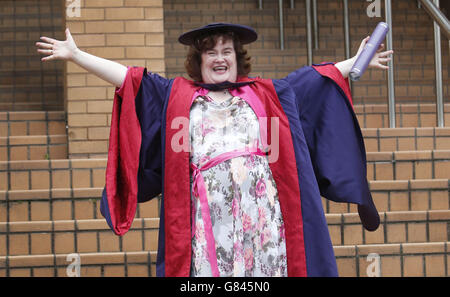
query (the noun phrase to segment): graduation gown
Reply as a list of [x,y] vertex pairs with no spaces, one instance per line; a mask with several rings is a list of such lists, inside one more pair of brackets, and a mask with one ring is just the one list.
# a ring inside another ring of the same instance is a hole
[[[262,116],[267,117],[265,131],[270,146],[274,134],[279,142],[276,159],[269,163],[277,188],[285,229],[288,276],[337,276],[337,266],[322,204],[321,196],[336,202],[356,203],[363,227],[371,231],[377,229],[380,221],[370,193],[366,176],[366,159],[364,143],[359,125],[353,110],[348,82],[331,62],[302,67],[282,79],[239,78],[239,81],[253,81],[241,96],[252,100],[246,100],[260,120]],[[127,76],[121,88],[116,90],[113,107],[105,187],[101,203],[101,211],[111,229],[118,235],[124,235],[131,226],[136,210],[137,203],[147,201],[162,194],[157,262],[157,276],[189,276],[191,263],[191,223],[189,151],[175,148],[189,147],[189,113],[193,95],[200,88],[191,81],[183,78],[167,79],[138,67],[128,68]],[[275,130],[276,136],[272,131],[272,118],[277,118]]]

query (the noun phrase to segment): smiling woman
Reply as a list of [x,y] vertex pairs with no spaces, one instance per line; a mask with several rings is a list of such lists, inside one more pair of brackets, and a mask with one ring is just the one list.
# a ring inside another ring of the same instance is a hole
[[[248,75],[251,70],[250,58],[237,36],[232,32],[227,32],[229,33],[216,34],[204,37],[203,39],[194,44],[190,45],[188,53],[186,58],[185,65],[187,73],[194,81],[202,81],[208,83],[203,76],[205,64],[209,62],[214,62],[213,58],[222,58],[217,56],[219,53],[223,55],[224,62],[230,60],[230,54],[234,55],[233,63],[236,67],[236,74],[244,77]],[[227,79],[231,82],[235,82],[237,76],[234,76],[234,80]],[[226,79],[215,82],[221,82],[227,80]],[[218,45],[220,48],[215,49]]]
[[[258,39],[254,28],[236,24],[213,23],[182,34],[178,40],[189,47],[185,66],[191,80],[181,77],[167,79],[140,67],[128,67],[79,51],[68,30],[66,42],[44,37],[37,45],[44,61],[56,59],[71,60],[116,86],[112,116],[106,182],[101,204],[101,212],[116,235],[124,235],[132,225],[138,202],[144,202],[162,194],[157,265],[157,276],[337,276],[337,267],[320,196],[336,201],[356,203],[363,227],[371,231],[378,228],[379,217],[371,196],[366,178],[366,160],[363,139],[353,109],[347,76],[353,60],[302,67],[282,79],[249,78],[250,59],[243,46]],[[384,69],[380,64],[389,53],[380,48],[369,66]],[[365,45],[362,41],[358,54]]]

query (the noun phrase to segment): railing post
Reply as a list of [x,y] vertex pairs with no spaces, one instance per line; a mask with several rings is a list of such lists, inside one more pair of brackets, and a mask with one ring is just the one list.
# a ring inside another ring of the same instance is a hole
[[318,35],[318,27],[317,10],[317,0],[313,0],[312,7],[313,5],[313,17],[314,35],[314,45],[315,49],[318,49],[319,47],[318,42],[319,44]]
[[284,31],[283,14],[283,0],[279,0],[279,18],[280,42],[280,49],[283,50],[284,50]]
[[[444,113],[443,100],[442,77],[442,63],[441,59],[442,55],[441,50],[441,39],[440,28],[436,21],[433,21],[434,31],[435,64],[436,80],[436,102],[437,124],[438,127],[444,127]],[[434,4],[439,8],[439,0],[433,0]]]
[[[394,128],[396,127],[395,92],[394,80],[393,57],[388,63],[389,68],[388,71],[388,98],[389,120],[389,127]],[[393,31],[392,24],[391,1],[392,0],[385,0],[385,12],[386,22],[389,26],[389,30],[387,34],[387,41],[386,50],[391,50],[393,45],[392,40],[392,33]]]
[[[345,48],[345,59],[349,59],[351,54],[350,52],[350,48],[349,27],[349,23],[348,4],[348,0],[343,0],[344,18],[344,28]],[[350,89],[352,90],[352,83],[350,79],[348,80]]]
[[306,0],[305,4],[306,6],[306,16],[307,36],[307,42],[308,64],[309,66],[312,65],[312,42],[311,15],[311,0]]

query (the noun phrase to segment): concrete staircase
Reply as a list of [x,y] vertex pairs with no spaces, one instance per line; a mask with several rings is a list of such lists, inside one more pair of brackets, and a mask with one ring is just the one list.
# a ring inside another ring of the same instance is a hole
[[[380,213],[381,225],[376,232],[368,232],[361,226],[355,205],[339,204],[323,199],[323,204],[341,276],[367,276],[373,262],[369,255],[376,254],[380,262],[380,276],[448,276],[450,263],[450,125],[450,104],[445,105],[447,127],[437,128],[432,84],[434,79],[431,37],[431,23],[423,10],[417,10],[415,1],[400,0],[394,2],[394,26],[397,111],[397,129],[388,129],[385,74],[381,71],[369,70],[361,81],[353,84],[355,111],[361,125],[367,152],[368,177],[374,201]],[[67,154],[67,141],[64,112],[0,112],[0,216],[0,276],[67,276],[69,266],[74,260],[70,256],[75,252],[80,258],[81,276],[155,276],[155,269],[160,201],[156,199],[139,205],[134,223],[130,231],[122,237],[113,235],[99,211],[100,199],[104,184],[106,159],[68,159]],[[259,41],[248,48],[253,60],[253,75],[276,78],[306,64],[304,13],[303,2],[296,1],[296,8],[291,11],[286,5],[286,51],[278,50],[278,32],[277,1],[264,1],[264,10],[257,10],[257,1],[245,1],[165,0],[166,60],[168,77],[184,74],[183,65],[185,49],[175,41],[182,31],[210,22],[219,21],[237,22],[255,27],[260,35]],[[320,49],[314,51],[314,63],[344,59],[343,48],[341,6],[340,1],[319,1]],[[364,12],[367,4],[363,1],[351,1],[352,53],[355,53],[361,39],[371,31],[379,20],[368,18]],[[443,77],[447,79],[444,94],[448,101],[448,67],[444,67]],[[448,65],[448,44],[444,55],[443,65]]]

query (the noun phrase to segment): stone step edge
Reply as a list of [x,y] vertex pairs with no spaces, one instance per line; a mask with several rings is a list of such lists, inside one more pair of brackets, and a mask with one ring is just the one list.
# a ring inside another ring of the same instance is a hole
[[5,170],[21,170],[44,169],[85,169],[106,168],[107,162],[107,158],[92,158],[88,159],[84,158],[78,159],[61,159],[39,160],[20,160],[0,161],[0,171]]
[[[105,219],[83,219],[79,220],[67,220],[45,221],[27,221],[5,222],[0,222],[0,233],[8,233],[44,232],[67,231],[77,232],[87,230],[110,230]],[[381,224],[416,222],[450,222],[450,210],[426,210],[424,211],[399,211],[379,212]],[[326,213],[325,215],[328,225],[336,225],[361,224],[358,213],[337,213],[339,214]],[[154,230],[159,228],[159,218],[135,218],[129,231],[136,230]]]
[[[351,245],[339,246],[333,246],[334,252],[336,258],[352,258],[366,256],[373,253],[384,256],[422,255],[425,254],[447,254],[450,248],[450,242],[433,242],[431,243],[408,243],[386,244]],[[109,264],[138,263],[145,261],[155,263],[157,251],[136,251],[134,252],[110,252],[88,253],[76,253],[80,258],[81,265]],[[68,263],[73,262],[73,260],[67,260],[69,256],[73,256],[75,254],[47,254],[43,255],[0,256],[0,268],[37,267],[48,266],[52,267],[57,266],[62,266],[67,267]]]
[[86,199],[101,198],[104,187],[91,187],[89,188],[58,188],[46,189],[24,190],[4,190],[0,191],[0,201],[4,200],[13,201],[26,201],[39,200],[72,199]]
[[[102,197],[103,187],[91,187],[87,188],[59,188],[45,189],[23,190],[0,190],[0,201],[8,199],[8,201],[27,200],[58,199],[85,198],[89,199]],[[371,191],[390,191],[413,190],[446,190],[450,188],[450,179],[412,179],[408,180],[375,180],[369,181],[369,186]]]
[[[4,222],[0,222],[0,233],[6,233],[7,231],[10,233],[17,232],[15,233],[40,232],[71,231],[76,232],[90,230],[110,230],[105,219],[83,219],[79,220],[67,220],[45,221],[33,221],[11,222],[8,223]],[[136,230],[151,230],[159,228],[159,218],[135,218],[129,231]]]
[[68,140],[68,136],[65,134],[49,134],[47,135],[32,135],[10,136],[0,136],[0,146],[4,146],[6,145],[13,146],[36,145],[44,145],[63,144],[67,144]]
[[[450,137],[450,127],[398,127],[396,128],[361,128],[363,137],[410,137],[431,136],[435,137],[444,136]],[[9,145],[41,144],[52,144],[67,143],[68,136],[65,134],[43,134],[41,135],[22,135],[0,136],[0,146],[9,143]],[[58,142],[58,140],[62,140],[64,142]]]
[[384,162],[407,161],[423,161],[446,160],[450,160],[450,150],[404,150],[406,151],[370,152],[366,152],[367,162]]
[[425,136],[432,137],[439,137],[441,136],[446,137],[450,137],[450,127],[398,127],[396,128],[361,128],[361,130],[363,137],[372,137],[370,138],[377,137],[421,137]]
[[[106,168],[107,158],[98,158],[86,159],[80,158],[82,159],[63,159],[41,160],[22,160],[0,161],[0,171],[9,170],[21,170],[44,169],[81,169],[102,168]],[[395,151],[373,152],[366,152],[367,161],[394,161],[399,160],[403,161],[432,160],[450,160],[450,149],[440,149],[436,150],[413,150]]]
[[[64,120],[66,112],[64,111],[0,111],[0,122],[5,121],[43,121],[47,120],[45,114],[57,116],[63,117],[61,118],[53,119],[49,116],[48,120]],[[415,108],[414,112],[417,112],[417,106],[421,107],[421,111],[423,111],[423,108],[427,108],[431,111],[436,111],[435,103],[396,103],[396,111],[402,111],[406,108]],[[353,109],[366,109],[363,111],[368,112],[372,111],[381,112],[388,112],[388,104],[355,104]],[[450,103],[444,102],[445,108],[446,106],[450,112]]]
[[[81,265],[110,264],[122,264],[126,261],[127,264],[138,263],[142,263],[142,261],[151,260],[153,264],[156,263],[156,251],[136,251],[134,252],[110,252],[88,253],[76,253],[80,258]],[[57,254],[35,255],[4,256],[0,256],[0,268],[5,267],[8,260],[8,267],[12,268],[15,267],[21,267],[60,266],[67,266],[69,262],[73,262],[73,260],[67,260],[69,256],[75,255],[73,253],[69,254]]]
[[[438,137],[441,136],[445,136],[450,137],[450,127],[399,127],[395,128],[360,128],[364,137],[409,137],[432,136]],[[53,144],[53,140],[57,141],[62,139],[67,142],[67,134],[43,134],[41,135],[27,135],[5,136],[0,136],[0,146],[9,142],[9,145],[40,144]],[[48,139],[50,142],[46,143]],[[60,143],[59,141],[54,143]]]

